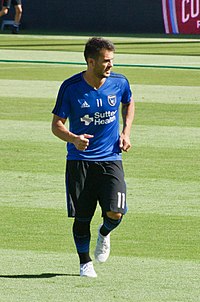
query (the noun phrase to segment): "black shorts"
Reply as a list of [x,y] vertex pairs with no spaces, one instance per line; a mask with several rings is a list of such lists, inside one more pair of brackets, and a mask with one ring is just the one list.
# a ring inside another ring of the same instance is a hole
[[124,180],[124,173],[122,163],[121,161],[96,162],[88,161],[78,161],[68,160],[66,166],[66,191],[68,215],[70,217],[88,218],[93,216],[98,202],[102,210],[103,217],[107,211],[111,211],[125,214],[127,210],[126,203],[126,184]]
[[10,8],[11,4],[14,6],[19,5],[23,4],[22,3],[22,1],[20,0],[3,0],[2,2],[2,6],[5,7]]

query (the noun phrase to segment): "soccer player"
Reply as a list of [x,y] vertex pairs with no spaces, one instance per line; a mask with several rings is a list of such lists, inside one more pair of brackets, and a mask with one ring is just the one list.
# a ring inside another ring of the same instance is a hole
[[18,34],[19,32],[19,27],[22,14],[22,1],[20,0],[3,0],[2,3],[2,8],[0,12],[0,17],[4,16],[4,15],[8,14],[11,4],[14,6],[15,10],[15,15],[14,24],[12,29],[12,33],[14,34]]
[[[52,131],[57,137],[67,142],[66,185],[66,192],[68,212],[68,217],[74,217],[73,230],[73,235],[75,244],[80,261],[80,276],[97,277],[90,254],[90,239],[91,237],[90,226],[98,201],[102,211],[103,221],[99,228],[96,247],[94,255],[96,260],[101,263],[106,261],[109,256],[110,250],[110,233],[121,223],[123,215],[127,212],[126,201],[126,188],[122,163],[122,151],[127,152],[131,146],[130,137],[131,127],[134,116],[134,103],[128,80],[123,75],[111,72],[113,65],[114,54],[115,48],[112,42],[103,38],[93,37],[85,44],[84,56],[87,63],[87,70],[79,73],[64,81],[60,88],[55,106],[53,110]],[[120,105],[121,103],[123,125],[121,135],[119,132],[119,117]],[[66,125],[66,119],[69,119],[69,129]]]

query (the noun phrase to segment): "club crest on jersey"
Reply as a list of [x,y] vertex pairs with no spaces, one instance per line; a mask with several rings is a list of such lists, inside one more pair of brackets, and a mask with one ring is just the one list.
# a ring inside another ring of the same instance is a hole
[[108,96],[108,101],[109,105],[114,106],[115,106],[117,100],[115,95],[112,95]]

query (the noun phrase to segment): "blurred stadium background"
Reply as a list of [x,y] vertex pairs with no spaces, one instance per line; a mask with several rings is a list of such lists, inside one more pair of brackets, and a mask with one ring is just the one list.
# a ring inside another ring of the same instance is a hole
[[[108,34],[124,34],[128,35],[133,34],[161,34],[165,33],[180,34],[200,34],[200,0],[161,0],[153,1],[145,0],[141,1],[133,0],[114,0],[116,1],[109,0],[104,3],[96,0],[87,0],[87,2],[79,0],[69,1],[59,0],[59,4],[56,0],[43,0],[42,3],[38,0],[32,1],[26,1],[22,1],[23,6],[22,29],[30,31],[42,31],[77,34],[97,33]],[[12,6],[9,15],[4,17],[5,20],[14,18],[14,9]]]

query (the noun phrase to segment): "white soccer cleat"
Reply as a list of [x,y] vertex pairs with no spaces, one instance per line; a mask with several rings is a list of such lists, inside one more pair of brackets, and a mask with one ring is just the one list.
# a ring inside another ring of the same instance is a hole
[[101,235],[100,232],[101,225],[100,225],[98,233],[98,235],[96,247],[94,254],[96,261],[101,262],[99,263],[103,263],[108,259],[110,252],[110,234],[109,234],[106,236]]
[[80,276],[83,277],[90,277],[94,278],[98,276],[97,275],[94,269],[92,261],[89,262],[84,264],[81,264],[80,267]]

